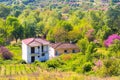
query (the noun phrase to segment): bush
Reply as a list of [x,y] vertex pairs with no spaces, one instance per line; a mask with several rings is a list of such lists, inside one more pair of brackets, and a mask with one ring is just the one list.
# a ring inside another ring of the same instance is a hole
[[105,46],[108,47],[112,44],[113,44],[114,40],[120,40],[120,36],[116,34],[113,34],[109,36],[108,39],[105,40],[104,43]]
[[78,67],[75,72],[79,73],[83,73],[83,69],[80,67]]
[[46,63],[45,62],[41,62],[36,60],[33,64],[43,69],[47,69],[48,67]]
[[0,45],[5,45],[5,40],[2,38],[0,38]]
[[106,68],[107,73],[106,71],[107,74],[106,75],[110,76],[115,75],[119,75],[120,73],[120,60],[115,60],[117,59],[111,60],[113,59],[104,61],[104,64]]
[[12,59],[13,55],[8,49],[2,46],[0,48],[0,53],[2,58],[7,60],[8,59]]
[[54,69],[59,67],[64,64],[60,58],[55,58],[57,59],[48,60],[46,63],[49,69],[50,68],[54,68]]
[[119,50],[120,52],[120,40],[114,40],[114,43],[113,41],[114,44],[111,44],[109,48],[109,51],[117,53]]
[[86,62],[83,66],[83,73],[86,72],[87,72],[91,71],[92,67],[92,63],[88,62]]
[[116,76],[120,75],[120,60],[114,59],[107,59],[109,60],[105,60],[103,63],[103,66],[99,69],[97,70],[99,71],[96,71],[97,74],[103,76]]
[[26,61],[24,60],[20,60],[19,63],[24,64],[26,64]]
[[88,39],[84,38],[84,39],[79,40],[77,44],[78,46],[81,50],[81,53],[82,51],[85,55],[85,52],[89,44],[89,43]]
[[103,58],[106,56],[101,53],[96,53],[98,52],[94,53],[93,52],[92,56],[98,59]]
[[72,59],[72,55],[70,54],[64,54],[61,56],[62,60],[67,61]]

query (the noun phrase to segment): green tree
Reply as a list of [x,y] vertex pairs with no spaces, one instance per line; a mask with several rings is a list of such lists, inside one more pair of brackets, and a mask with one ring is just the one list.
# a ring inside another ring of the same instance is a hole
[[14,30],[12,31],[12,35],[13,35],[16,41],[16,43],[19,38],[22,39],[23,38],[24,30],[23,32],[23,27],[17,22],[16,22],[12,25],[14,25]]
[[45,35],[44,34],[45,24],[44,26],[43,22],[39,22],[38,24],[37,22],[36,31],[36,35],[41,36]]
[[[20,24],[17,18],[16,17],[12,17],[11,16],[7,17],[7,18],[6,22],[7,26],[12,28],[11,33],[11,37],[12,35],[15,39],[17,43],[17,41],[19,38],[21,38],[19,39],[23,38],[23,28]],[[9,33],[9,32],[8,31],[8,33]]]
[[114,7],[110,7],[108,11],[106,13],[106,25],[111,28],[112,32],[112,33],[116,33],[116,32],[120,33],[120,22],[119,24],[120,20],[120,6],[118,5]]
[[91,20],[91,24],[96,31],[96,32],[104,26],[105,24],[103,20],[103,17],[104,13],[100,11],[96,12],[95,11],[91,11],[90,14]]
[[6,25],[4,20],[2,19],[0,19],[0,45],[4,45],[5,43],[5,38],[6,38],[5,34],[6,32],[5,27]]
[[0,17],[2,18],[6,18],[10,13],[10,7],[4,5],[0,5]]
[[31,12],[28,8],[27,10],[24,10],[23,12],[18,18],[20,22],[20,25],[21,23],[24,29],[24,38],[33,37],[37,36],[36,35],[36,31],[35,33],[36,29],[36,26],[38,21],[40,21],[36,18],[36,14],[38,17],[39,12],[38,15],[35,11]]
[[87,49],[87,45],[88,47],[89,43],[88,39],[85,38],[80,40],[77,42],[77,44],[81,51],[85,54],[85,53]]
[[85,55],[86,57],[86,61],[91,61],[92,57],[92,53],[96,52],[95,51],[94,48],[95,50],[95,44],[92,42],[91,41],[87,48]]

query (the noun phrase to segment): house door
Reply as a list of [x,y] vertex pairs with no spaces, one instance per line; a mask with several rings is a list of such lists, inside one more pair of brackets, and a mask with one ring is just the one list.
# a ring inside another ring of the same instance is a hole
[[32,56],[31,58],[31,62],[34,62],[35,60],[35,56]]

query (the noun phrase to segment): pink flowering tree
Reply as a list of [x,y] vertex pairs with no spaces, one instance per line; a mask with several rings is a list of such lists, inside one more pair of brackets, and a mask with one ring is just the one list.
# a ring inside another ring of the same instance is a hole
[[120,41],[120,36],[117,34],[114,34],[110,35],[104,42],[104,44],[106,47],[110,47],[113,43],[114,44],[115,39],[116,40]]

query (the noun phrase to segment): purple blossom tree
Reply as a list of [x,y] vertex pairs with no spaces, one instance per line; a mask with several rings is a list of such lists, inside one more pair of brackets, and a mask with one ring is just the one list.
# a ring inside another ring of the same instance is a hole
[[109,36],[108,39],[105,40],[104,43],[105,46],[108,47],[112,44],[113,44],[114,40],[120,40],[120,36],[117,34],[113,34]]

